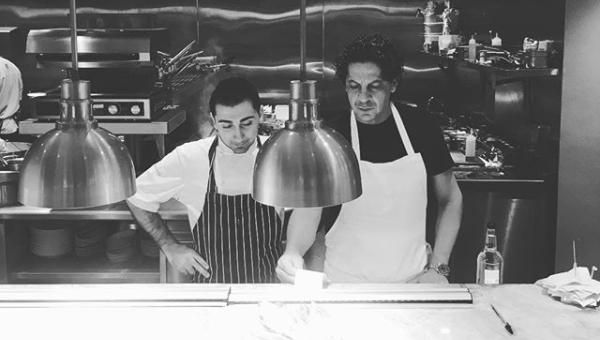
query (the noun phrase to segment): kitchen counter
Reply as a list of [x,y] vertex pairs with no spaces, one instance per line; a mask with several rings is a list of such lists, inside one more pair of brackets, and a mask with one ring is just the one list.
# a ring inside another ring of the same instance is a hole
[[[506,260],[505,283],[532,283],[538,279],[550,275],[554,269],[554,222],[549,218],[554,210],[547,207],[551,195],[547,193],[547,186],[537,181],[519,181],[500,179],[457,179],[463,194],[464,208],[461,228],[450,262],[452,270],[450,280],[454,283],[475,283],[475,259],[482,247],[486,223],[495,222],[499,227],[498,235],[500,248]],[[21,206],[0,207],[0,283],[105,283],[118,281],[139,282],[180,282],[180,275],[170,267],[161,252],[158,271],[156,265],[141,257],[142,265],[116,266],[103,259],[92,261],[82,261],[75,256],[49,261],[41,261],[30,254],[28,233],[30,222],[39,224],[49,220],[62,221],[78,225],[77,221],[110,221],[130,223],[133,219],[124,201],[102,207],[81,209],[50,209]],[[177,239],[186,244],[190,244],[191,238],[185,206],[172,199],[161,206],[160,213]],[[434,207],[429,207],[429,230],[434,230]]]
[[[10,298],[9,305],[25,294],[30,297],[53,290],[51,285],[7,285],[0,292],[0,315],[2,335],[15,335],[21,338],[50,338],[73,339],[77,338],[96,339],[135,337],[141,339],[177,338],[222,339],[285,339],[265,331],[264,324],[282,327],[289,321],[305,316],[304,321],[288,328],[289,332],[304,333],[306,339],[484,339],[599,339],[599,309],[584,309],[556,301],[542,292],[541,288],[533,285],[468,286],[400,285],[375,285],[390,292],[396,289],[423,289],[430,290],[443,287],[467,287],[473,298],[473,304],[451,304],[431,306],[426,303],[417,305],[393,304],[319,304],[229,303],[221,307],[200,307],[169,303],[170,294],[165,295],[165,306],[122,306],[107,299],[105,305],[95,306],[28,307],[24,304],[16,308],[4,306]],[[286,285],[214,285],[216,297],[220,291],[229,291],[229,299],[252,292],[287,291],[291,296],[298,293],[295,287]],[[206,291],[208,285],[123,285],[124,290],[138,289],[149,291],[150,296],[159,297],[162,289],[166,292],[179,291],[180,296],[189,296],[191,300],[198,296],[196,290]],[[516,331],[514,336],[509,335],[501,322],[491,309],[491,302]],[[333,289],[362,290],[371,285],[333,285],[325,291]],[[91,296],[94,292],[92,286],[70,286],[79,293],[88,289]],[[116,286],[110,286],[117,296],[123,292]]]

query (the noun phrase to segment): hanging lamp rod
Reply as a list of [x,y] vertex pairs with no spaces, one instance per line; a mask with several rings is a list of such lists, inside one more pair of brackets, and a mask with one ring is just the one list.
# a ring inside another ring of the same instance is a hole
[[78,63],[78,55],[77,36],[76,13],[76,0],[70,0],[70,23],[71,41],[71,45],[72,67],[71,78],[74,82],[79,80]]
[[300,9],[300,81],[303,82],[307,80],[306,73],[306,34],[307,36],[306,29],[306,0],[301,0]]

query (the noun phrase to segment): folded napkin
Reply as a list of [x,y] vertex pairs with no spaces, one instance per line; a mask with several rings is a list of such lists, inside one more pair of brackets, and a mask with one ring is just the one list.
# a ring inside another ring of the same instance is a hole
[[559,298],[563,303],[575,304],[584,307],[594,307],[599,304],[600,294],[600,282],[591,278],[588,268],[584,267],[578,267],[569,271],[555,274],[543,279],[537,281],[535,284],[544,288],[549,295]]

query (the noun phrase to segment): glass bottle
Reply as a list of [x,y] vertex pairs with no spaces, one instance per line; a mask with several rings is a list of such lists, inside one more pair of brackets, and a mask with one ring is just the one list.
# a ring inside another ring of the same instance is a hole
[[477,273],[476,282],[479,284],[503,284],[503,257],[497,249],[497,241],[495,231],[495,225],[492,223],[488,223],[487,228],[486,239],[484,248],[477,257]]
[[470,131],[465,140],[465,154],[466,160],[471,160],[475,159],[476,155],[476,149],[477,133],[477,129],[470,129]]
[[468,60],[473,62],[476,61],[477,43],[475,39],[474,35],[472,35],[468,42]]

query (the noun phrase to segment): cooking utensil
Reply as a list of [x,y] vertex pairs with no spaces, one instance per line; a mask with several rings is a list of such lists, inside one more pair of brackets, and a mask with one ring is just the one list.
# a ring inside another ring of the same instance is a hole
[[187,45],[179,52],[165,64],[165,69],[167,69],[173,65],[177,62],[178,62],[180,58],[181,58],[191,49],[193,45],[196,41],[194,40]]

